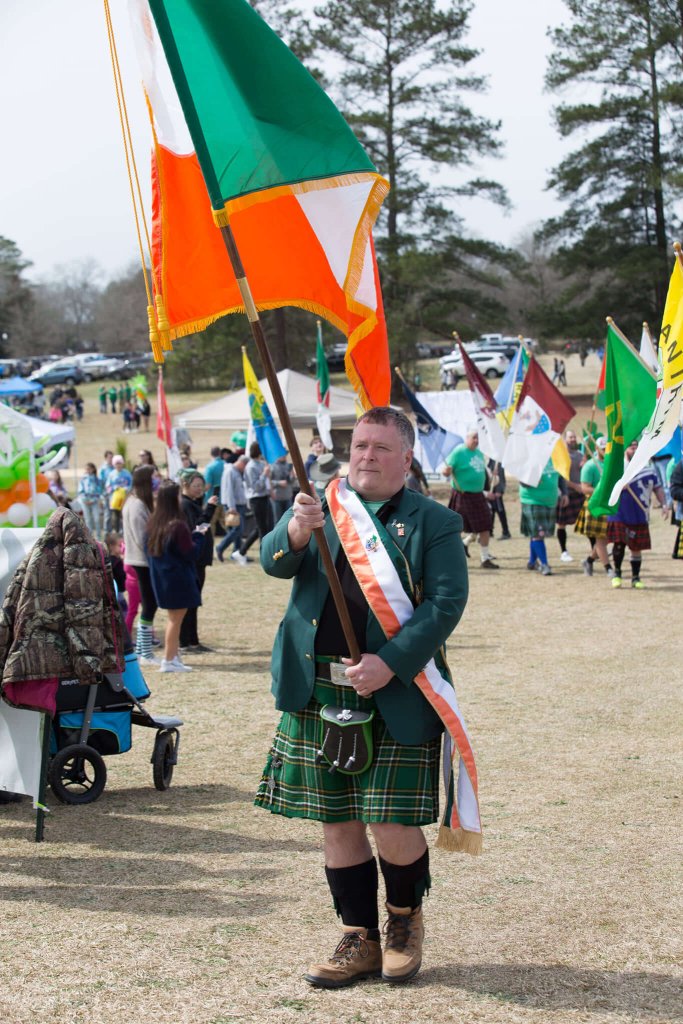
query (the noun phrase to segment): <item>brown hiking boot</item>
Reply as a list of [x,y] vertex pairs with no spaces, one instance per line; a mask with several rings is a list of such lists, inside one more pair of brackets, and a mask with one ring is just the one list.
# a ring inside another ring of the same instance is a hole
[[409,907],[400,908],[387,903],[388,919],[384,926],[386,938],[382,967],[382,979],[390,983],[400,983],[408,981],[418,973],[421,965],[424,934],[424,925],[421,906],[413,910]]
[[344,933],[331,958],[325,962],[312,964],[304,978],[311,985],[330,989],[345,987],[367,977],[378,976],[382,973],[382,953],[380,941],[368,939],[368,929],[363,927],[343,926]]

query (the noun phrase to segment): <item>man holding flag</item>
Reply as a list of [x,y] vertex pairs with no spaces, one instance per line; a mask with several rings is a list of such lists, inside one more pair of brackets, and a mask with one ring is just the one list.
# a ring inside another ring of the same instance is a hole
[[[277,635],[272,660],[272,689],[282,716],[256,797],[257,805],[278,814],[323,822],[326,878],[343,925],[343,936],[330,960],[311,964],[305,977],[312,986],[338,989],[375,974],[394,984],[410,980],[420,969],[424,928],[421,902],[430,885],[429,854],[421,826],[436,820],[441,732],[447,727],[445,763],[450,767],[446,813],[439,835],[439,846],[476,854],[482,845],[474,761],[442,649],[460,618],[467,599],[467,570],[460,537],[461,517],[403,485],[412,457],[414,431],[405,414],[388,407],[371,409],[357,423],[353,433],[348,478],[330,482],[323,501],[302,491],[261,547],[261,563],[268,575],[294,580],[291,599]],[[333,554],[361,656],[354,665],[321,565],[314,529],[323,528]],[[386,891],[386,945],[381,949],[378,910],[378,866],[367,836],[368,824],[375,840]],[[343,733],[349,725],[358,730],[342,757]]]

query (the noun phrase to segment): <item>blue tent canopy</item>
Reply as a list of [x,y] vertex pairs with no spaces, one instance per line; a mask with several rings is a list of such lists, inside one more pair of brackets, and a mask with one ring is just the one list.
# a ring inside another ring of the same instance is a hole
[[43,391],[42,385],[34,381],[33,382],[17,376],[5,378],[0,379],[0,397],[3,397],[28,394]]

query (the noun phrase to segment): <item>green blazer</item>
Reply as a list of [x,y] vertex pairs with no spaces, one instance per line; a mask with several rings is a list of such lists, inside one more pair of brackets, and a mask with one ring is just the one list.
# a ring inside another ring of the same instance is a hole
[[[440,735],[443,724],[412,680],[445,643],[460,619],[467,601],[468,581],[466,559],[461,538],[462,517],[429,498],[406,488],[386,529],[406,555],[414,585],[422,590],[421,602],[408,622],[394,638],[388,641],[374,615],[369,610],[367,628],[367,652],[377,654],[396,673],[387,685],[374,693],[376,704],[393,738],[403,744],[417,744]],[[272,689],[278,710],[300,711],[311,699],[315,676],[315,634],[330,589],[314,538],[301,553],[291,552],[287,532],[291,509],[281,518],[274,530],[261,541],[261,564],[268,575],[295,579],[288,607],[279,626],[272,655]],[[341,545],[329,515],[324,528],[334,561]],[[399,536],[395,522],[403,524],[403,536]]]

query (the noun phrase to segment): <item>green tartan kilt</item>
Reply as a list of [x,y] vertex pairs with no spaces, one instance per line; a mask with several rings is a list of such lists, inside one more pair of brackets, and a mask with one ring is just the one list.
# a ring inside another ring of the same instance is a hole
[[[332,823],[356,820],[367,822],[390,822],[416,826],[429,824],[438,820],[439,812],[440,738],[415,745],[398,744],[390,735],[373,699],[360,698],[351,687],[339,686],[318,678],[309,704],[301,712],[285,712],[280,720],[255,798],[255,804],[277,814]],[[375,710],[373,729],[374,757],[367,771],[357,775],[329,774],[329,763],[316,764],[316,756],[322,740],[322,726],[319,712],[323,704],[341,705],[351,709]]]
[[542,505],[521,503],[521,516],[520,531],[523,536],[536,537],[542,532],[547,537],[553,536],[555,531],[556,515],[556,506],[548,507]]
[[588,510],[588,499],[586,499],[578,515],[575,526],[575,532],[598,539],[606,539],[608,530],[608,516],[594,517]]

